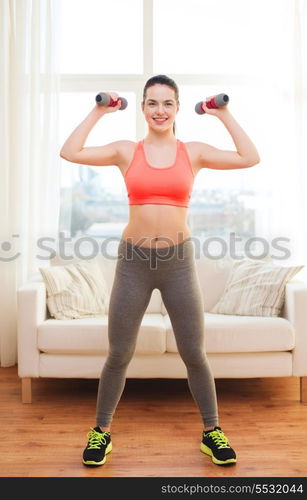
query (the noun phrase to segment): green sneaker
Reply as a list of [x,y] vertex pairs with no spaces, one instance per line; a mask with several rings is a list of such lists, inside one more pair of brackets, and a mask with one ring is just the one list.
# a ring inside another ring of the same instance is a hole
[[209,431],[203,431],[203,436],[200,448],[202,452],[210,456],[212,460],[215,464],[222,465],[233,463],[236,463],[236,455],[235,451],[231,448],[228,439],[225,435],[222,430],[220,426],[215,426],[213,430]]
[[96,466],[103,465],[106,461],[106,455],[112,451],[112,445],[111,436],[110,432],[103,432],[99,427],[91,428],[91,431],[87,434],[88,439],[88,443],[83,453],[83,464],[90,466]]

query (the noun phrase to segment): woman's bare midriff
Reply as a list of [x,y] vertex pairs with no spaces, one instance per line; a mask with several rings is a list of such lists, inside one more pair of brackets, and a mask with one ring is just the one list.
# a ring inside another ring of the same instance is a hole
[[[191,231],[187,223],[188,211],[188,207],[184,207],[172,205],[144,204],[142,205],[129,205],[129,221],[122,234],[121,238],[134,245],[159,248],[163,247],[176,245],[187,239],[191,236]],[[136,144],[131,141],[123,141],[122,157],[122,161],[119,167],[124,177],[126,171],[132,160]],[[193,153],[193,149],[186,144],[195,176],[198,170]],[[162,164],[169,165],[173,161],[169,158],[165,158]],[[153,160],[152,164],[158,164]]]
[[124,229],[121,238],[128,241],[134,245],[159,248],[161,247],[177,245],[191,236],[190,230],[187,224],[187,208],[169,205],[155,205],[148,204],[144,205],[130,205],[130,220],[128,224]]

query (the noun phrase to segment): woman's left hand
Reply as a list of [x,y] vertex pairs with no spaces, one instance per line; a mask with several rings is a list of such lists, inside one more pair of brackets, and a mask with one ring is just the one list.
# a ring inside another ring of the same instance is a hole
[[225,111],[227,113],[228,111],[227,106],[225,106],[218,108],[208,108],[206,104],[206,101],[203,101],[202,104],[203,109],[204,109],[206,114],[209,114],[214,116],[221,117],[225,115]]

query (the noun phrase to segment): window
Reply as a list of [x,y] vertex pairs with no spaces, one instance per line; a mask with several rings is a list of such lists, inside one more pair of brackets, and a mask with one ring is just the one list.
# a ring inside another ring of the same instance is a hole
[[[195,114],[195,103],[214,93],[226,92],[230,98],[229,105],[232,113],[256,145],[261,157],[261,168],[223,171],[206,169],[201,170],[195,180],[188,220],[193,236],[203,239],[214,236],[227,238],[232,232],[244,242],[257,234],[266,237],[273,233],[280,216],[272,206],[273,197],[280,196],[274,190],[274,179],[278,176],[279,181],[287,185],[289,173],[283,166],[291,159],[291,146],[295,142],[290,90],[291,46],[288,35],[290,0],[232,0],[131,0],[127,2],[123,0],[66,0],[61,3],[62,90],[61,113],[61,137],[62,143],[90,111],[97,93],[104,90],[114,90],[128,100],[128,108],[120,114],[105,115],[88,136],[86,145],[101,145],[119,139],[140,140],[146,134],[147,126],[141,110],[142,91],[147,79],[155,74],[164,73],[173,78],[179,86],[181,107],[176,119],[177,135],[184,142],[195,140],[211,144],[222,149],[235,149],[232,139],[223,125],[215,117]],[[119,238],[128,220],[129,208],[124,180],[117,167],[95,167],[71,164],[63,160],[60,230],[70,237],[88,236],[102,240],[112,235]],[[272,210],[270,217],[263,216],[264,210]]]
[[61,74],[99,75],[134,74],[142,74],[142,59],[143,55],[142,48],[143,29],[142,18],[142,0],[90,0],[63,0],[61,4],[62,43],[61,48]]

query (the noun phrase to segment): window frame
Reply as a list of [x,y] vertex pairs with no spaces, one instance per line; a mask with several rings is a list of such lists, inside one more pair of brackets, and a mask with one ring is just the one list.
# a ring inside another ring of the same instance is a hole
[[[153,23],[154,15],[154,0],[143,0],[143,73],[135,74],[60,74],[60,92],[93,92],[93,104],[94,102],[94,97],[98,92],[109,89],[118,92],[130,92],[135,93],[137,106],[136,113],[136,140],[142,138],[146,132],[146,124],[141,107],[141,103],[143,99],[143,89],[147,80],[160,71],[154,71],[154,57],[153,35],[154,29]],[[168,73],[168,75],[175,80],[180,89],[180,86],[221,85],[226,81],[230,84],[244,85],[253,84],[264,81],[262,76],[252,76],[233,74],[180,74],[178,73],[174,74]]]

